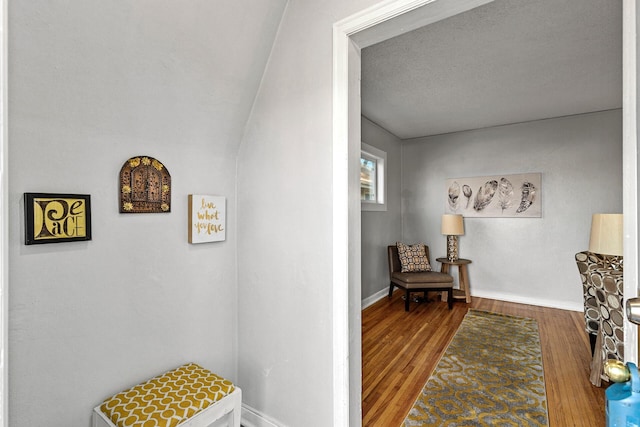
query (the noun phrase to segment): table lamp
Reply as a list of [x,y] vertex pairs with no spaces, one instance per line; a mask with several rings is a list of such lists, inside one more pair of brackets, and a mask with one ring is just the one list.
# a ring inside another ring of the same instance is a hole
[[623,255],[623,214],[593,214],[592,218],[591,231],[588,251],[598,254],[612,256],[604,258],[609,263],[609,268],[617,270],[622,270],[622,263],[615,258]]
[[458,249],[458,235],[464,235],[464,231],[463,216],[459,214],[445,214],[442,216],[441,229],[441,233],[447,236],[447,259],[450,261],[457,261],[459,252]]

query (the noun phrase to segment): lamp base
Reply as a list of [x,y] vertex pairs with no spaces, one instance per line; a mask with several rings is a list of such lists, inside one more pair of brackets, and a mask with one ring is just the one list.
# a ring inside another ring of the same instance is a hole
[[596,258],[598,263],[602,265],[605,269],[610,270],[622,272],[623,270],[623,265],[624,257],[620,255],[612,255],[602,254],[591,251],[589,251],[590,255]]
[[458,236],[456,235],[447,235],[447,259],[450,261],[457,261],[459,258],[458,253]]
[[627,319],[632,323],[640,325],[640,298],[631,298],[626,301],[626,311]]
[[612,255],[610,256],[606,255],[604,256],[605,266],[609,269],[619,271],[623,271],[623,257],[621,256],[616,256]]

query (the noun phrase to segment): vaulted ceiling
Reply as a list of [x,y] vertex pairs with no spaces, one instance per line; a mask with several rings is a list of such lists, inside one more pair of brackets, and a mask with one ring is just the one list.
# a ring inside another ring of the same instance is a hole
[[549,118],[620,108],[622,103],[622,0],[497,0],[485,5],[362,49],[362,114],[400,138],[405,139]]

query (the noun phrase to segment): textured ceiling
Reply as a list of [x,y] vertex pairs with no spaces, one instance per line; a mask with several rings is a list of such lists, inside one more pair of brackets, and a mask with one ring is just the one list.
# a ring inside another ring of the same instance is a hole
[[497,0],[491,3],[374,45],[362,50],[362,114],[400,138],[405,139],[562,116],[619,108],[622,104],[622,0]]

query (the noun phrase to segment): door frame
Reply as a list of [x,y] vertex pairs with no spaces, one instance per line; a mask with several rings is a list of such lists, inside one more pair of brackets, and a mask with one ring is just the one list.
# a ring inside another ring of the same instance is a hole
[[8,39],[7,34],[8,27],[7,22],[7,0],[0,0],[0,139],[0,264],[0,402],[0,426],[8,427],[8,298],[9,278],[8,269],[9,265],[8,250],[8,232],[9,228],[8,199],[8,117],[7,108],[8,102],[7,89],[8,85],[7,78]]
[[[468,10],[494,0],[391,0],[382,2],[352,15],[334,24],[333,31],[333,291],[333,379],[334,425],[361,425],[361,384],[354,384],[361,380],[360,367],[361,338],[348,327],[360,314],[360,301],[354,301],[352,289],[361,285],[353,278],[360,277],[361,266],[352,261],[360,258],[360,230],[354,230],[360,223],[360,209],[349,209],[359,197],[358,187],[353,180],[353,170],[358,163],[360,139],[350,137],[350,129],[361,127],[359,118],[350,120],[349,114],[355,103],[360,108],[360,91],[348,90],[355,82],[350,81],[349,62],[359,59],[361,49],[376,43]],[[624,251],[625,262],[624,281],[625,300],[638,295],[638,181],[637,176],[638,154],[638,94],[637,90],[639,53],[636,32],[640,16],[634,0],[623,0],[623,183]],[[625,319],[625,360],[637,362],[638,354],[637,328]],[[358,256],[350,257],[357,250]]]

